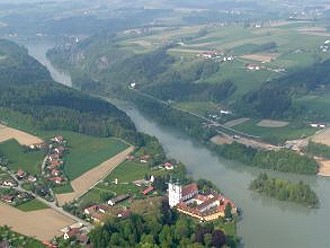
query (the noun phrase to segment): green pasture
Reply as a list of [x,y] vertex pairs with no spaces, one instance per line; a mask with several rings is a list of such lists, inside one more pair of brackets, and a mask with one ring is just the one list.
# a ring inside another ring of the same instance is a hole
[[28,173],[32,175],[36,175],[40,174],[41,166],[43,159],[46,154],[42,151],[27,151],[27,149],[19,144],[16,140],[13,139],[0,143],[0,151],[3,156],[9,161],[8,166],[9,169],[16,171],[19,169],[21,169]]

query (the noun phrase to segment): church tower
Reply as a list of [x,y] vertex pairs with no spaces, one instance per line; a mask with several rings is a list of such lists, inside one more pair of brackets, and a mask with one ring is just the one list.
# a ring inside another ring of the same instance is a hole
[[173,183],[171,178],[170,181],[168,184],[168,188],[169,206],[172,208],[177,205],[182,197],[182,187],[179,182]]

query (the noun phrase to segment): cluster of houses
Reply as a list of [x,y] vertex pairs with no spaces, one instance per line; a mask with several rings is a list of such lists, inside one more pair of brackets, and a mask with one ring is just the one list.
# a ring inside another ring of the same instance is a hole
[[24,192],[12,189],[7,191],[5,192],[7,193],[1,193],[0,191],[0,199],[3,203],[10,204],[16,206],[32,200],[33,198],[33,196],[31,194]]
[[319,48],[321,52],[329,52],[330,40],[325,40],[327,41],[323,41],[325,42],[321,45],[320,46]]
[[0,182],[0,186],[9,187],[16,187],[18,185],[16,181],[14,179],[10,178],[5,178],[7,179],[1,179]]
[[64,163],[63,158],[65,150],[66,150],[65,145],[66,141],[65,140],[62,136],[55,136],[55,137],[51,139],[52,143],[50,146],[50,150],[48,155],[47,158],[44,169],[44,174],[48,181],[52,182],[56,185],[61,185],[67,182],[68,181],[63,172],[64,166],[63,168]]
[[[101,224],[108,218],[110,214],[113,214],[113,207],[119,203],[124,201],[130,198],[132,196],[129,194],[123,194],[112,198],[107,201],[107,204],[98,204],[92,205],[84,209],[84,214],[86,214],[94,223]],[[125,218],[129,217],[131,213],[129,210],[125,209],[124,210],[116,211],[117,217],[120,218]]]
[[222,51],[218,51],[214,50],[213,51],[209,51],[203,52],[199,54],[197,54],[197,57],[201,57],[205,59],[209,59],[214,61],[217,62],[230,62],[234,61],[234,56],[230,55],[225,55]]
[[198,187],[196,183],[194,183],[184,186],[177,182],[178,183],[169,182],[168,187],[168,192],[169,204],[171,208],[176,208],[177,211],[192,217],[201,221],[210,221],[225,217],[225,210],[227,205],[230,204],[231,208],[231,214],[237,214],[237,209],[235,205],[231,200],[220,194],[215,192],[208,194],[203,194],[199,193]]

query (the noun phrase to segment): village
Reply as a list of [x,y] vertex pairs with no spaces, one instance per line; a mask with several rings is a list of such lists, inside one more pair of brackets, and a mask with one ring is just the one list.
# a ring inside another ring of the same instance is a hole
[[127,173],[135,174],[137,169],[142,171],[131,177],[131,181],[124,181],[116,171],[112,172],[116,178],[110,181],[101,181],[96,187],[107,184],[106,188],[119,187],[125,187],[120,192],[106,195],[103,200],[83,202],[84,194],[78,199],[58,207],[56,196],[52,189],[70,183],[65,174],[65,157],[69,149],[64,136],[56,135],[47,142],[35,143],[25,147],[31,152],[38,150],[46,150],[46,155],[41,166],[41,175],[32,175],[20,168],[16,171],[9,170],[4,164],[0,169],[5,172],[7,176],[0,177],[0,204],[5,204],[18,209],[24,209],[27,204],[42,209],[50,207],[58,211],[62,209],[75,218],[74,223],[62,227],[55,239],[43,240],[45,246],[54,248],[59,239],[83,245],[88,247],[89,243],[88,233],[94,225],[102,225],[110,218],[126,219],[136,212],[136,205],[144,205],[151,202],[167,201],[171,208],[198,221],[204,222],[226,217],[226,206],[230,206],[230,216],[237,214],[237,209],[234,203],[215,190],[204,192],[198,188],[197,183],[187,181],[183,184],[171,182],[173,178],[186,178],[184,165],[174,160],[165,160],[159,165],[154,164],[155,155],[153,152],[149,154],[144,148],[134,151],[126,156],[123,165],[119,165],[118,169],[126,163],[131,166]]

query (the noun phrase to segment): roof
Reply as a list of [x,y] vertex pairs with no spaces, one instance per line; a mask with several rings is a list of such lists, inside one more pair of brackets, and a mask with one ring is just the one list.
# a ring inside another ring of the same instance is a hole
[[111,210],[112,208],[110,206],[106,205],[102,204],[104,205],[100,205],[99,204],[98,209],[102,211],[103,210],[105,212],[107,212]]
[[120,195],[109,200],[108,203],[111,202],[115,204],[126,199],[130,197],[130,195],[128,194],[123,194],[125,195]]
[[17,172],[17,176],[20,176],[21,177],[25,175],[25,172],[21,169],[20,168]]
[[96,212],[98,209],[98,205],[93,205],[84,209],[84,212],[90,212],[88,213]]
[[92,214],[91,217],[93,220],[99,221],[101,222],[106,219],[107,215],[104,214],[99,212],[96,212]]
[[182,188],[182,196],[184,196],[194,193],[198,191],[198,187],[196,183],[192,183],[188,185],[187,185]]
[[149,187],[145,189],[142,193],[145,195],[146,195],[154,190],[154,187],[153,186],[149,186]]
[[79,234],[80,234],[80,229],[78,228],[73,228],[71,229],[66,233],[69,237],[73,237]]

